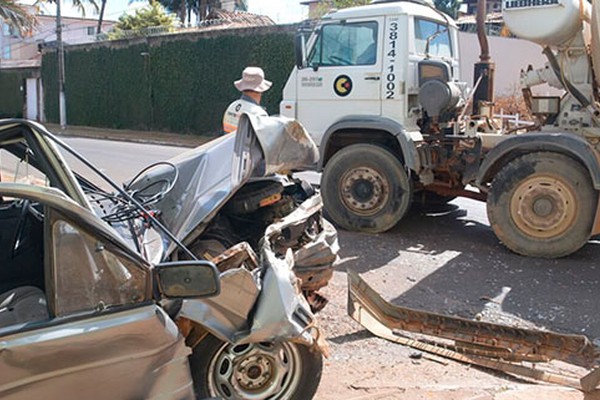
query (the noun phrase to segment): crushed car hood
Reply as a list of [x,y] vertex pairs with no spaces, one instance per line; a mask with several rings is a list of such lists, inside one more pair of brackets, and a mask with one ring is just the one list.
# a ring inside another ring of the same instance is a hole
[[[188,244],[201,234],[208,223],[233,194],[250,178],[263,176],[279,172],[306,169],[314,165],[318,160],[318,151],[315,144],[302,126],[297,121],[282,117],[263,117],[244,114],[240,119],[238,132],[221,137],[169,160],[178,170],[178,178],[172,190],[161,200],[152,208],[160,212],[160,218],[177,238]],[[161,166],[147,172],[130,187],[134,190],[139,189],[173,176],[173,167]],[[175,245],[171,244],[167,251],[167,255],[174,251]]]

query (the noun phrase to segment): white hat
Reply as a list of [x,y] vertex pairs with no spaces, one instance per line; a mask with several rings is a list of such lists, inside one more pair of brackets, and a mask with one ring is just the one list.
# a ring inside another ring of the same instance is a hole
[[272,86],[272,82],[269,81],[264,78],[264,72],[261,68],[257,67],[246,67],[243,71],[242,75],[242,79],[234,82],[235,87],[240,91],[250,90],[261,93],[267,90]]

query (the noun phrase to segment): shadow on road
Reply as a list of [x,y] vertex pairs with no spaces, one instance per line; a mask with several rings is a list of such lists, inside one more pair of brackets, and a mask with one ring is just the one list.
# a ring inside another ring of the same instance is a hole
[[344,271],[349,268],[367,276],[367,280],[388,299],[403,306],[470,318],[476,317],[492,322],[511,324],[524,327],[540,326],[558,332],[584,334],[592,338],[600,337],[600,319],[596,318],[600,303],[599,293],[600,269],[600,242],[593,240],[578,252],[566,258],[555,260],[527,258],[512,253],[500,243],[489,226],[480,220],[468,217],[463,209],[457,209],[441,214],[425,214],[413,211],[397,227],[384,234],[371,235],[352,232],[340,232],[341,256],[346,260],[337,270]]

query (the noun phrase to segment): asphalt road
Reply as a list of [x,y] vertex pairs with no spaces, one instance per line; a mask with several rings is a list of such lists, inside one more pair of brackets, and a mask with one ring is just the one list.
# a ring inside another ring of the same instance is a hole
[[[343,232],[341,236],[342,254],[350,260],[343,266],[364,274],[368,281],[389,299],[404,306],[466,317],[526,326],[537,326],[562,332],[584,334],[592,338],[600,337],[600,321],[597,317],[600,304],[598,295],[600,275],[600,242],[593,240],[577,253],[567,258],[556,260],[534,259],[515,255],[502,246],[490,228],[485,213],[485,205],[474,201],[462,199],[453,202],[457,209],[444,214],[425,214],[416,210],[387,234],[371,236],[357,233]],[[392,275],[395,279],[384,279]],[[399,280],[397,274],[404,278]]]
[[[187,148],[170,146],[162,146],[119,141],[100,140],[83,138],[68,137],[62,139],[76,150],[82,154],[90,161],[118,182],[122,182],[132,177],[139,171],[146,166],[154,162],[166,160],[175,156],[187,150]],[[71,166],[71,160],[68,161]]]

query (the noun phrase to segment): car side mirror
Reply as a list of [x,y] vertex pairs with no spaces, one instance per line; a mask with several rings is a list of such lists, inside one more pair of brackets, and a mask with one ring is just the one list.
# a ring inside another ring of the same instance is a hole
[[155,267],[157,287],[161,295],[167,298],[201,298],[214,296],[220,294],[220,273],[213,263],[206,261],[179,261],[159,264]]
[[305,47],[304,34],[298,33],[295,38],[295,64],[298,69],[303,69],[305,65]]

